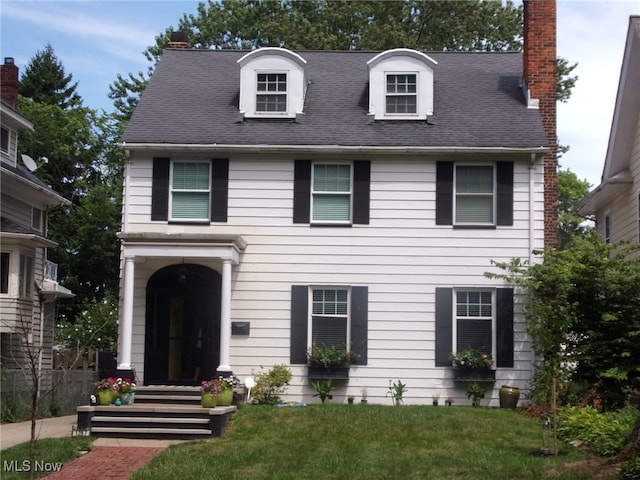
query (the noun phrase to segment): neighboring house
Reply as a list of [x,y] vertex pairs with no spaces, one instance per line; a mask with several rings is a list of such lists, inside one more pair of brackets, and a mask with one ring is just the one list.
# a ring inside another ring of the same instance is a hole
[[589,195],[579,208],[580,213],[594,215],[598,232],[607,243],[614,243],[624,240],[640,242],[640,16],[632,16],[630,19],[610,136],[601,182]]
[[44,370],[52,368],[52,351],[55,320],[55,302],[57,298],[74,296],[71,292],[57,283],[57,265],[47,260],[47,249],[57,244],[47,238],[47,212],[51,207],[71,204],[45,184],[32,171],[36,165],[30,157],[18,160],[17,140],[20,131],[33,129],[33,124],[16,110],[18,94],[18,69],[11,58],[6,58],[1,68],[2,100],[0,104],[1,121],[0,166],[1,181],[0,266],[0,315],[1,361],[4,368],[12,369],[32,366],[31,361],[25,357],[25,344],[30,355],[36,354],[39,367]]
[[555,241],[555,2],[526,2],[525,53],[427,53],[406,49],[383,51],[291,51],[281,48],[218,51],[171,48],[166,49],[124,133],[122,145],[126,153],[122,233],[122,286],[118,368],[134,368],[144,384],[193,384],[230,370],[242,378],[274,364],[287,364],[294,374],[287,399],[310,399],[305,353],[314,341],[348,345],[361,356],[336,394],[358,396],[365,387],[372,402],[384,402],[390,379],[407,383],[406,403],[430,403],[432,394],[464,398],[466,385],[454,381],[449,354],[470,345],[489,349],[496,361],[495,378],[486,397],[495,405],[499,387],[506,383],[526,390],[533,371],[533,358],[519,299],[511,287],[485,277],[492,260],[531,259],[531,252]]

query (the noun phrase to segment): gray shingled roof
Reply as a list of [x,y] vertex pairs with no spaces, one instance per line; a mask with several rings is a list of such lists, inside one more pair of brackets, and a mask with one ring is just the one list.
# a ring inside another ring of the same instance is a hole
[[434,66],[434,115],[429,117],[428,123],[409,121],[373,121],[368,112],[368,76],[367,61],[380,52],[350,51],[297,51],[307,62],[307,70],[310,82],[304,108],[305,115],[302,120],[242,119],[238,112],[240,68],[237,62],[247,51],[223,50],[166,49],[123,135],[126,143],[267,145],[417,146],[534,148],[548,145],[538,109],[527,109],[521,87],[522,55],[518,53],[427,53],[439,63]]

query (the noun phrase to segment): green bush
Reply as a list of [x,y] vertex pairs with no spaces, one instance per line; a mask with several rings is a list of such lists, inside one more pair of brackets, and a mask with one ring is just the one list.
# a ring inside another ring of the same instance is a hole
[[621,452],[633,428],[635,420],[639,413],[636,408],[629,406],[616,411],[601,413],[589,406],[584,408],[576,407],[566,407],[560,416],[558,431],[561,438],[568,441],[579,440],[583,442],[601,456],[612,456]]
[[256,376],[256,384],[252,391],[252,395],[253,403],[264,404],[275,404],[280,402],[280,397],[285,391],[292,377],[291,371],[285,364],[280,365],[276,365],[267,372],[261,371]]
[[640,457],[634,457],[622,466],[621,471],[621,478],[624,480],[640,480]]

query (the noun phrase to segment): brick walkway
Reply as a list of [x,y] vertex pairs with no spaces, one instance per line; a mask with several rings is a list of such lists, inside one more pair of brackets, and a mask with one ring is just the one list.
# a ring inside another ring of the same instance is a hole
[[[95,447],[93,450],[65,465],[60,471],[44,477],[48,480],[128,480],[131,474],[147,465],[154,457],[166,449],[162,447]],[[119,466],[114,469],[114,465]]]

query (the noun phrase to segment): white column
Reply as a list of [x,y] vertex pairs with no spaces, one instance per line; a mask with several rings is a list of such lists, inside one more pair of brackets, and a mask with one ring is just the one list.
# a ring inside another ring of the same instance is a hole
[[218,368],[218,372],[231,372],[230,359],[231,318],[231,280],[232,268],[230,259],[224,259],[222,265],[221,300],[220,335],[220,363]]
[[134,286],[134,257],[125,257],[124,272],[124,287],[123,310],[120,317],[121,325],[119,343],[118,360],[119,358],[118,369],[131,369],[132,332],[133,314]]

